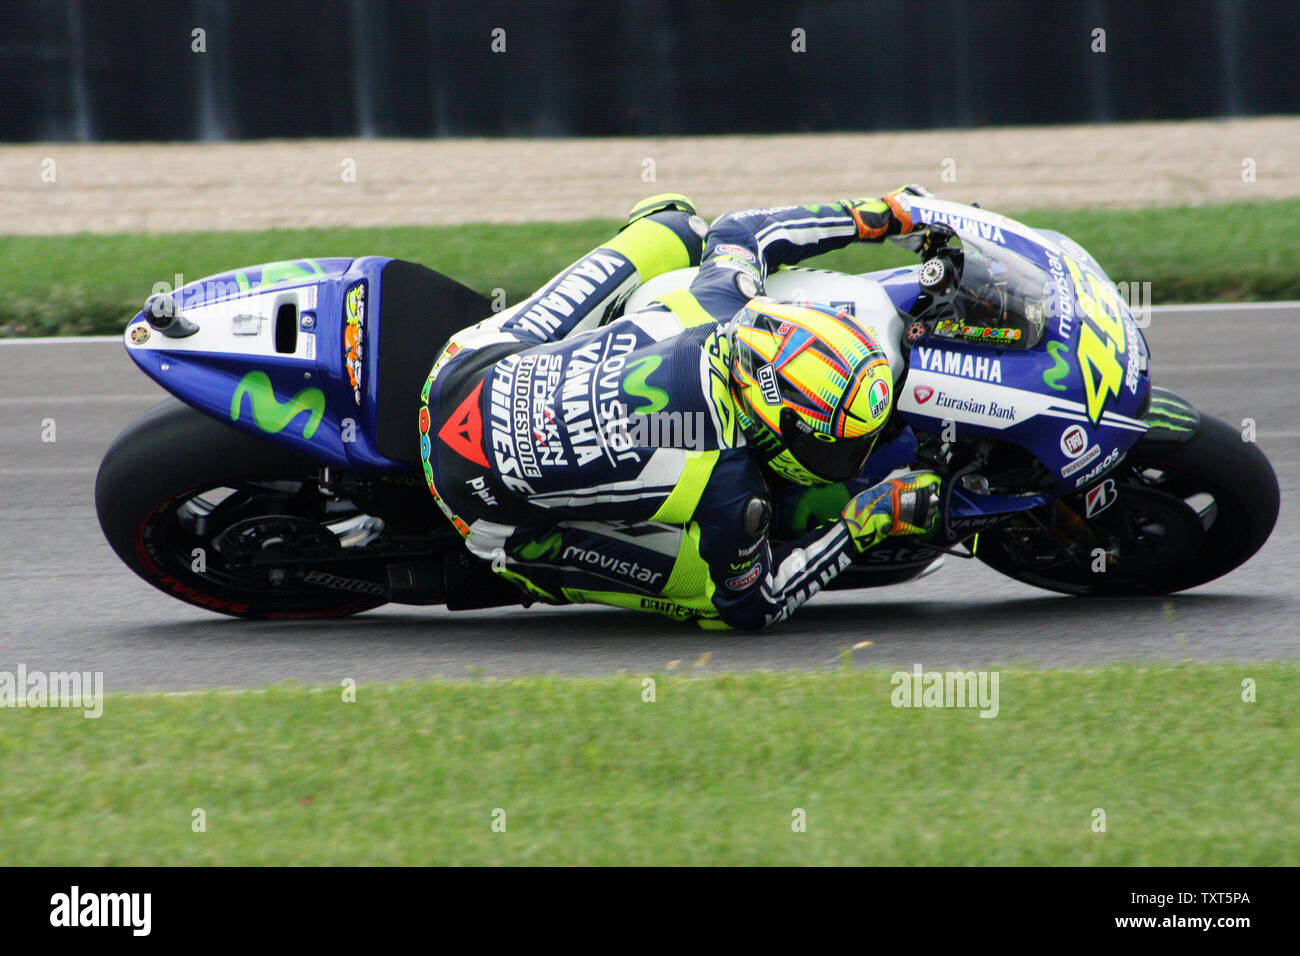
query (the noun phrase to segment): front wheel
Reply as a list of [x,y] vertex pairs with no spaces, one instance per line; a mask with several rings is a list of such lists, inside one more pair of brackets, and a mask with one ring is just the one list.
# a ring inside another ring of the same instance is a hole
[[1077,492],[979,535],[974,549],[979,560],[1008,576],[1043,589],[1078,595],[1117,596],[1168,593],[1188,589],[1218,578],[1243,564],[1263,546],[1275,524],[1279,508],[1279,488],[1273,468],[1255,443],[1244,442],[1239,432],[1224,422],[1203,414],[1197,431],[1186,443],[1140,442],[1117,469],[1089,492]]
[[387,603],[383,585],[349,569],[346,547],[365,538],[369,518],[353,503],[322,492],[318,466],[215,420],[173,399],[154,407],[119,435],[107,452],[98,472],[95,493],[97,515],[106,539],[123,562],[151,585],[178,599],[215,612],[247,618],[311,618],[344,616]]

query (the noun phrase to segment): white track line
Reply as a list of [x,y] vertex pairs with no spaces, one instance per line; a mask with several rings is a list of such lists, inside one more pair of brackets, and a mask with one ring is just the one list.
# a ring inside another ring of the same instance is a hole
[[30,477],[53,476],[86,475],[98,473],[98,466],[72,466],[70,467],[41,467],[19,468],[0,468],[0,477]]
[[105,335],[103,336],[63,336],[19,338],[0,338],[0,346],[7,345],[75,344],[110,342],[123,342],[122,335]]
[[131,403],[150,400],[156,396],[156,392],[142,392],[133,394],[127,393],[71,396],[27,396],[0,398],[0,407],[23,405],[43,406],[52,405],[83,405],[87,403],[105,404],[110,403]]
[[[1151,311],[1155,313],[1257,310],[1264,311],[1277,311],[1300,310],[1300,301],[1280,301],[1274,302],[1220,303],[1151,306]],[[0,338],[0,346],[58,344],[80,344],[123,341],[121,335],[106,335],[104,336],[84,336],[13,338]]]
[[1280,301],[1276,302],[1265,302],[1186,304],[1177,304],[1154,306],[1150,307],[1153,312],[1175,312],[1184,311],[1191,312],[1256,310],[1279,311],[1300,309],[1300,301]]
[[[1238,374],[1241,370],[1223,364],[1205,363],[1190,363],[1180,364],[1160,362],[1158,353],[1152,360],[1152,367],[1159,374],[1173,371],[1180,372],[1202,372]],[[1297,364],[1293,362],[1259,362],[1248,365],[1249,371],[1282,371],[1294,369]]]

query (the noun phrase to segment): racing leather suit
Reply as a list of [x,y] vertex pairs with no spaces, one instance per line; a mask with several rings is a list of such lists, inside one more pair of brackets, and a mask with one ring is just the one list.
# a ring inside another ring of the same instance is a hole
[[[851,514],[819,525],[796,540],[777,542],[769,536],[773,500],[765,474],[738,426],[728,384],[729,341],[719,330],[762,288],[768,271],[863,240],[873,242],[912,227],[906,206],[893,195],[882,198],[725,213],[707,229],[685,200],[647,203],[616,236],[569,266],[522,304],[455,334],[436,361],[423,390],[420,423],[424,472],[431,491],[472,552],[537,599],[553,603],[591,602],[648,610],[710,626],[756,628],[783,620],[850,564],[863,543]],[[645,308],[602,325],[639,285],[660,273],[700,265],[691,286],[662,295]]]

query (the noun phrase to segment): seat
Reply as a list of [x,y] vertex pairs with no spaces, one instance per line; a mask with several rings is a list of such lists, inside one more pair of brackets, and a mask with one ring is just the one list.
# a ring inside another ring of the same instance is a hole
[[454,333],[492,314],[490,299],[436,271],[413,262],[393,259],[381,269],[378,328],[376,449],[392,461],[420,465],[419,434],[416,426],[420,391],[437,356]]

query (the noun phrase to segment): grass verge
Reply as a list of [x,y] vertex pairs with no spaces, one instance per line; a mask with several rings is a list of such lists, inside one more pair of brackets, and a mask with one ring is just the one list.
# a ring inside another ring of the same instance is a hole
[[[262,691],[108,697],[99,720],[71,710],[0,710],[0,862],[15,864],[1284,864],[1300,864],[1300,819],[1294,809],[1300,782],[1300,664],[1111,666],[1090,670],[1001,670],[998,717],[984,720],[975,710],[894,708],[888,671],[656,676],[655,702],[643,702],[643,678],[424,681],[360,687],[349,704],[338,689],[281,685]],[[1258,702],[1242,702],[1242,680],[1256,680]],[[806,833],[791,829],[795,808],[806,811]],[[1095,808],[1106,811],[1106,832],[1093,832]],[[206,832],[192,832],[193,810],[206,814]],[[496,808],[505,810],[505,833],[491,829]]]
[[[609,237],[619,224],[611,219],[567,223],[375,229],[324,229],[158,235],[0,236],[0,336],[117,333],[159,281],[171,284],[178,273],[190,280],[241,266],[291,258],[380,254],[423,262],[487,294],[502,287],[511,303],[529,294],[566,264]],[[1267,203],[1132,210],[1052,210],[1012,214],[1027,223],[1065,232],[1087,247],[1118,281],[1150,282],[1155,303],[1300,299],[1300,200]],[[915,261],[910,254],[888,243],[881,247],[856,246],[824,257],[816,264],[848,271],[864,271]]]

